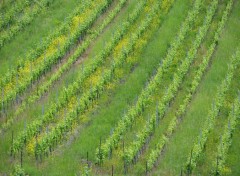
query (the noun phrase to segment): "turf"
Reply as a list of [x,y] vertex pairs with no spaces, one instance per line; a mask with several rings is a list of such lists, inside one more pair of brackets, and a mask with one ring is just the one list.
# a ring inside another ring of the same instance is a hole
[[[160,22],[158,26],[153,23],[149,25],[144,34],[137,40],[136,45],[124,64],[118,68],[113,79],[105,86],[102,94],[79,118],[78,122],[73,126],[73,130],[65,134],[62,141],[49,156],[44,156],[42,160],[36,161],[34,156],[26,153],[25,145],[23,152],[23,170],[30,175],[82,175],[90,169],[91,175],[117,175],[123,175],[124,170],[123,165],[122,153],[124,143],[125,149],[131,146],[148,121],[150,115],[154,113],[156,108],[156,102],[162,100],[164,94],[173,80],[173,76],[186,56],[187,50],[191,47],[199,28],[203,23],[207,7],[211,4],[211,0],[203,0],[203,7],[194,22],[193,27],[177,51],[177,55],[162,78],[162,82],[153,94],[151,94],[150,101],[146,106],[144,111],[120,139],[118,148],[114,149],[112,159],[106,159],[101,167],[96,161],[96,150],[110,135],[129,108],[136,103],[138,97],[142,91],[146,87],[162,61],[175,38],[194,1],[188,0],[175,0],[168,13],[162,11],[158,14]],[[240,1],[234,0],[233,8],[213,55],[210,64],[205,73],[193,98],[180,122],[164,148],[155,167],[147,175],[179,175],[185,164],[193,146],[207,117],[219,86],[227,74],[227,66],[240,41],[239,29]],[[68,71],[63,74],[40,99],[28,106],[7,131],[0,136],[0,175],[9,174],[13,171],[16,164],[20,164],[20,152],[15,156],[10,156],[10,149],[12,142],[12,131],[14,138],[37,118],[41,118],[43,107],[47,112],[51,103],[56,101],[58,92],[63,92],[63,87],[70,85],[77,79],[82,68],[90,64],[95,56],[104,50],[105,45],[112,37],[117,28],[121,27],[122,22],[128,18],[130,13],[134,10],[139,2],[138,0],[128,0],[124,6],[114,19],[92,43],[71,67]],[[24,58],[26,54],[40,44],[41,40],[53,33],[82,1],[76,0],[56,0],[42,13],[38,14],[30,24],[20,32],[0,50],[0,75],[4,75],[8,69],[15,68],[19,58]],[[164,117],[152,136],[139,153],[139,157],[136,164],[129,164],[127,175],[146,175],[145,170],[146,161],[151,151],[164,133],[186,94],[207,49],[211,43],[216,29],[228,0],[219,0],[217,11],[205,38],[198,50],[197,55],[173,100],[170,104]],[[220,141],[220,136],[227,121],[229,106],[237,95],[239,87],[239,73],[240,68],[236,68],[235,76],[231,84],[231,89],[227,91],[226,98],[220,114],[217,118],[214,129],[210,132],[206,143],[206,147],[201,154],[196,167],[193,171],[193,175],[207,175],[211,172],[217,153],[217,147]],[[239,145],[240,126],[239,122],[233,134],[232,142],[227,157],[224,174],[229,175],[239,175],[240,150]],[[112,66],[115,50],[96,71],[83,82],[82,91],[75,96],[80,96],[96,85],[96,81],[92,83],[92,79],[97,78]],[[52,69],[23,94],[21,98],[27,97],[39,86],[49,79],[69,57],[65,56],[62,63],[54,65]],[[130,26],[123,38],[128,38],[148,16],[144,10],[151,11],[151,5],[159,0],[146,0],[148,5],[138,17],[137,21]],[[115,7],[119,0],[113,0],[112,4],[93,24],[87,32],[93,32],[106,16],[110,10]],[[12,0],[5,0],[0,2],[0,13],[6,11],[10,8]],[[8,105],[7,113],[11,114],[17,109],[18,103]],[[49,125],[55,127],[62,119],[58,119]],[[7,117],[0,117],[1,126],[6,121]],[[162,0],[163,6],[170,2],[170,0]],[[73,46],[69,55],[74,51]],[[46,135],[43,128],[41,133]],[[86,167],[88,161],[90,168]]]

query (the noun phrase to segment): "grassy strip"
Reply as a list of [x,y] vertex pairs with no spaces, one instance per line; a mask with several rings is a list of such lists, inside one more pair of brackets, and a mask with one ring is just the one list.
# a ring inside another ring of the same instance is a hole
[[[33,50],[28,51],[28,55],[23,58],[18,58],[18,63],[16,67],[9,70],[5,73],[3,77],[1,77],[0,85],[2,92],[1,100],[2,104],[2,109],[6,106],[8,105],[7,101],[8,101],[15,97],[17,93],[16,90],[22,87],[24,82],[21,81],[27,81],[24,79],[28,79],[32,84],[33,80],[37,78],[34,75],[34,71],[40,66],[44,67],[48,64],[45,63],[49,58],[51,60],[50,56],[57,52],[57,50],[60,50],[60,44],[64,43],[66,39],[65,34],[69,38],[74,39],[73,32],[80,30],[78,18],[82,18],[79,15],[80,12],[84,13],[88,10],[87,7],[90,7],[91,2],[87,3],[85,2],[78,6],[75,10],[68,18],[65,23],[57,28],[53,33],[42,40],[40,44]],[[12,94],[15,89],[15,93],[12,98],[8,95],[4,95],[11,91]],[[65,33],[70,30],[72,30],[73,34],[69,32],[66,34]],[[76,27],[76,23],[78,24]],[[42,64],[40,63],[44,61]]]
[[[197,49],[198,49],[210,26],[212,19],[214,13],[217,8],[217,6],[218,2],[216,1],[212,3],[211,7],[207,13],[207,16],[204,25],[200,28],[196,38],[192,47],[187,54],[188,56],[182,63],[175,74],[172,82],[167,89],[166,93],[163,96],[158,107],[157,114],[152,116],[149,121],[143,129],[143,130],[140,134],[138,140],[133,143],[128,149],[125,155],[126,159],[127,157],[129,162],[134,159],[133,158],[132,156],[129,161],[129,154],[131,157],[131,153],[133,153],[134,158],[136,154],[137,154],[141,147],[145,142],[149,135],[153,133],[156,125],[159,120],[159,115],[161,119],[163,117],[170,102],[174,97],[178,90],[185,76],[188,72],[189,68],[197,54]],[[153,166],[153,165],[158,157],[158,156],[159,151],[154,153],[154,158],[152,157],[150,161],[152,162],[148,162],[148,169],[151,170]],[[163,145],[160,145],[160,149],[161,149]],[[166,141],[165,139],[164,137],[164,141]],[[156,148],[159,149],[159,147]]]
[[[81,118],[82,122],[78,129],[79,133],[74,132],[70,134],[70,141],[64,143],[46,162],[42,167],[41,173],[56,174],[64,174],[62,173],[71,174],[75,174],[79,169],[80,162],[85,164],[87,152],[89,157],[89,162],[94,165],[95,150],[99,143],[99,139],[108,136],[111,129],[116,123],[123,113],[124,109],[127,109],[128,104],[132,102],[140,92],[145,83],[159,63],[159,58],[163,58],[168,47],[168,43],[172,40],[180,27],[180,24],[187,12],[190,1],[183,1],[181,0],[174,4],[169,13],[164,19],[165,19],[161,26],[156,33],[147,44],[143,51],[141,51],[140,56],[136,55],[137,62],[133,69],[129,68],[127,73],[123,72],[124,78],[111,84],[109,90],[103,94],[97,103],[93,111],[91,110]],[[118,172],[117,167],[121,167],[121,161],[119,160],[110,163],[99,170],[95,170],[94,166],[93,167],[94,175],[111,175],[111,165],[114,165],[114,175],[117,174],[122,175],[122,172]],[[176,20],[175,15],[181,12],[181,14]],[[35,174],[38,169],[32,169]],[[31,170],[30,165],[27,170]],[[174,27],[170,28],[173,23]],[[140,43],[148,41],[144,40]]]
[[4,12],[11,8],[11,5],[16,1],[12,0],[2,0],[0,3],[0,12]]
[[0,31],[5,27],[9,27],[9,26],[18,19],[21,14],[19,14],[32,4],[32,2],[34,3],[34,1],[22,1],[17,1],[14,5],[10,7],[11,8],[3,13],[0,13],[1,18],[0,19]]
[[[114,61],[112,65],[108,69],[104,70],[104,74],[100,77],[102,77],[90,90],[85,92],[82,96],[78,102],[78,107],[72,110],[69,114],[64,120],[57,124],[57,126],[47,135],[42,138],[38,143],[40,151],[44,152],[44,153],[48,151],[50,147],[56,143],[56,141],[60,141],[65,133],[71,130],[74,123],[80,114],[82,114],[89,106],[91,102],[92,101],[100,96],[104,89],[104,86],[108,84],[113,78],[116,73],[116,69],[122,66],[130,52],[132,52],[134,48],[134,45],[136,45],[138,40],[144,33],[147,27],[153,19],[154,14],[156,11],[158,6],[155,7],[149,14],[148,18],[144,19],[139,25],[137,30],[128,37],[124,39],[124,40],[126,44],[122,46],[124,49],[119,51],[121,52],[114,58]],[[38,152],[38,147],[37,150]]]
[[[143,90],[139,96],[137,101],[136,104],[129,108],[127,113],[118,124],[113,133],[103,144],[101,149],[104,157],[107,157],[110,151],[115,147],[116,147],[121,137],[126,131],[128,127],[129,127],[136,117],[140,115],[148,103],[152,93],[155,91],[161,82],[163,73],[167,70],[168,66],[172,63],[173,58],[176,54],[177,53],[177,49],[181,44],[181,43],[184,39],[190,27],[189,23],[193,20],[198,11],[194,11],[189,17],[186,21],[184,26],[182,28],[176,40],[173,42],[171,47],[166,57],[163,61],[161,67],[158,68],[157,72],[153,77],[147,87]],[[196,8],[198,8],[199,4],[197,2]],[[99,150],[100,149],[97,149],[97,154]]]
[[232,141],[233,133],[237,125],[240,115],[240,95],[238,95],[234,102],[232,111],[229,114],[228,118],[228,122],[224,127],[224,131],[222,135],[221,134],[221,139],[220,143],[217,148],[218,153],[217,156],[216,160],[218,161],[217,163],[215,162],[211,165],[213,165],[212,172],[213,170],[213,175],[224,175],[225,169],[225,163],[228,155],[228,151],[232,143]]
[[229,149],[228,154],[226,160],[224,164],[224,167],[222,171],[221,171],[223,175],[231,176],[232,175],[236,176],[240,174],[239,165],[240,159],[238,154],[239,152],[239,148],[240,140],[239,142],[240,129],[240,125],[239,120],[236,127],[236,128],[233,134],[232,135],[232,143]]
[[239,52],[237,55],[232,58],[227,74],[220,87],[219,88],[211,109],[209,111],[208,116],[202,128],[201,133],[198,137],[197,141],[195,142],[187,160],[186,167],[186,172],[191,173],[193,168],[196,167],[197,160],[201,154],[203,150],[208,137],[209,132],[211,131],[214,126],[214,124],[215,120],[218,115],[220,110],[223,105],[222,103],[224,102],[226,91],[230,88],[229,86],[231,82],[233,77],[233,73],[237,66],[239,65],[240,59]]
[[204,73],[209,65],[210,59],[214,51],[220,35],[223,29],[225,23],[227,19],[226,15],[227,17],[230,10],[231,9],[227,8],[226,9],[223,16],[221,21],[218,25],[217,32],[216,30],[213,42],[209,48],[207,53],[202,62],[191,84],[191,88],[189,90],[187,94],[175,115],[172,119],[167,129],[166,134],[161,137],[161,139],[154,150],[152,150],[151,154],[150,154],[147,162],[150,168],[151,169],[154,165],[154,164],[158,157],[161,153],[166,143],[169,139],[177,125],[181,117],[185,114],[187,107],[191,100],[193,95],[196,91],[199,85]]
[[104,19],[103,23],[99,26],[97,28],[93,33],[93,34],[88,36],[76,50],[72,56],[68,59],[66,63],[65,63],[45,82],[37,88],[37,90],[32,93],[31,94],[25,101],[21,102],[21,104],[17,109],[12,116],[9,116],[6,122],[2,126],[1,130],[4,131],[10,127],[19,114],[23,112],[26,108],[29,105],[35,102],[39,99],[52,87],[53,83],[54,83],[59,80],[62,75],[68,70],[69,70],[74,63],[80,56],[89,46],[92,42],[95,39],[99,36],[107,25],[111,22],[121,9],[124,5],[126,2],[126,0],[121,0],[114,10],[113,11],[109,13],[108,18]]
[[78,39],[80,35],[85,33],[86,31],[98,17],[109,5],[113,1],[109,0],[100,0],[96,8],[95,2],[91,2],[89,10],[88,8],[82,13],[79,16],[77,15],[72,18],[70,26],[66,24],[64,27],[68,29],[60,32],[57,37],[53,39],[45,52],[39,57],[34,61],[26,61],[24,66],[17,69],[15,80],[14,78],[10,78],[10,82],[2,89],[2,108],[7,105],[14,100],[18,98],[19,94],[27,90],[27,89],[32,83],[40,78],[44,74],[49,71],[54,64],[62,58],[68,50],[70,46],[74,43],[74,40]]
[[[82,86],[82,82],[87,78],[103,63],[106,58],[112,51],[114,47],[121,39],[131,24],[133,22],[136,20],[141,10],[145,3],[143,0],[142,2],[136,9],[129,17],[127,21],[123,23],[121,27],[117,30],[115,34],[108,43],[103,51],[97,55],[89,65],[85,66],[83,72],[77,80],[71,85],[69,85],[67,89],[65,88],[57,103],[52,103],[51,107],[49,108],[49,112],[46,113],[40,121],[40,119],[35,121],[28,127],[26,131],[19,135],[19,138],[16,143],[18,147],[16,148],[19,148],[19,146],[23,146],[24,141],[31,138],[33,136],[38,133],[40,127],[41,127],[45,124],[47,124],[55,119],[54,115],[61,109],[70,102],[71,98],[72,97],[73,97],[81,90]],[[90,100],[86,101],[90,103]]]
[[[31,24],[26,28],[14,37],[14,40],[12,40],[0,50],[0,65],[2,66],[0,72],[1,76],[0,80],[1,89],[4,82],[4,84],[11,80],[7,80],[7,75],[11,76],[16,76],[16,69],[19,67],[23,67],[24,63],[30,60],[34,60],[48,48],[44,44],[49,40],[53,38],[53,34],[57,32],[61,26],[65,26],[66,23],[70,24],[71,17],[76,16],[75,12],[79,11],[83,12],[85,7],[86,8],[90,1],[89,1],[87,5],[84,1],[80,4],[75,0],[70,0],[67,2],[64,0],[53,1],[50,7],[42,13],[35,17]],[[15,52],[11,52],[13,47]],[[50,43],[48,41],[48,46]],[[31,36],[28,34],[31,33]],[[21,43],[21,45],[18,44]]]
[[226,24],[226,28],[224,29],[220,39],[219,40],[217,49],[213,57],[210,67],[207,72],[204,76],[203,80],[187,109],[186,114],[181,122],[177,128],[177,132],[174,135],[168,142],[165,148],[164,153],[164,157],[161,158],[161,163],[158,167],[155,173],[163,175],[175,175],[179,174],[191,150],[192,145],[191,145],[199,134],[200,129],[204,122],[207,117],[208,110],[211,105],[213,99],[216,94],[216,90],[219,86],[223,77],[225,77],[226,71],[227,71],[226,66],[228,64],[232,54],[235,47],[238,43],[239,37],[237,29],[237,20],[238,8],[233,4],[233,12],[230,16]]
[[40,5],[36,3],[36,4],[37,5],[32,8],[31,6],[30,12],[24,14],[24,15],[16,24],[12,26],[8,29],[0,32],[0,50],[3,47],[6,42],[10,40],[19,32],[26,26],[31,23],[35,16],[42,12],[44,8],[48,7],[53,1],[54,0],[43,0],[38,3],[42,4]]

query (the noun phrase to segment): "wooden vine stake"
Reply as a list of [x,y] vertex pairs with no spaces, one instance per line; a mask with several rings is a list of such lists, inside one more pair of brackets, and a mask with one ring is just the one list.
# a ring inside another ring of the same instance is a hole
[[124,175],[128,174],[127,173],[127,166],[125,158],[124,160]]
[[112,174],[111,175],[113,176],[114,174],[114,168],[112,164]]
[[90,168],[88,156],[88,151],[87,153],[87,162],[88,168]]
[[20,158],[22,159],[20,159],[21,163],[21,169],[23,166],[23,149],[21,149],[21,154]]
[[14,132],[12,130],[12,134],[11,147],[12,145],[11,150],[11,156],[13,156],[13,146],[14,136]]
[[99,166],[101,166],[102,162],[102,154],[101,151],[102,153],[101,148],[101,136],[100,138],[99,151]]
[[191,150],[190,161],[188,169],[188,175],[192,174],[191,173],[191,167],[192,157],[193,149]]
[[218,168],[219,162],[218,157],[217,155],[217,159],[216,172],[216,176],[219,175],[218,172]]

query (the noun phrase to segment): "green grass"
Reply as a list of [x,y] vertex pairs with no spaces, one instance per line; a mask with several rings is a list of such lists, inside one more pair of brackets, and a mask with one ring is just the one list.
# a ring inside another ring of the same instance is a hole
[[[168,72],[165,73],[162,79],[162,83],[160,87],[154,92],[156,92],[151,99],[151,102],[147,107],[144,113],[139,117],[137,119],[133,126],[123,137],[125,144],[125,148],[132,144],[136,137],[136,136],[144,127],[148,118],[150,118],[152,114],[155,114],[156,102],[161,101],[162,97],[172,80],[173,74],[180,64],[181,60],[186,56],[184,52],[178,55],[173,62],[173,64],[168,68]],[[140,158],[136,167],[133,165],[129,172],[133,175],[140,175],[144,174],[145,170],[145,165],[146,161],[145,160],[149,150],[153,148],[161,135],[166,129],[169,122],[169,117],[163,118],[165,119],[161,119],[159,126],[157,126],[149,144],[147,145],[145,150],[143,150],[144,154],[141,154]],[[180,51],[187,50],[190,46],[193,39],[194,41],[195,35],[192,33],[196,34],[197,30],[194,30],[189,33],[189,35],[183,43]],[[186,8],[190,8],[185,4],[179,5],[177,1],[173,9],[170,13],[169,18],[174,17],[173,13],[177,13],[183,8],[186,14]],[[176,105],[175,103],[168,111],[172,112],[171,116],[175,111],[179,102],[180,104],[179,99]],[[193,65],[190,69],[191,74],[194,74],[198,64]],[[193,78],[186,78],[183,84],[189,84],[189,81]],[[161,40],[161,33],[159,33],[163,31],[158,31],[158,33],[154,34],[160,38],[157,40]],[[170,25],[174,24],[173,23],[173,19],[170,19],[166,22]],[[185,92],[181,92],[180,95],[177,95],[178,99],[183,96]],[[119,153],[120,150],[122,150],[121,147],[113,153]],[[115,155],[115,161],[120,158]],[[199,16],[199,18],[203,19],[203,16]],[[158,46],[157,41],[154,45]],[[186,15],[185,13],[181,19]],[[196,26],[201,25],[197,23]],[[182,47],[184,44],[184,50]]]
[[[148,41],[145,47],[136,51],[134,55],[137,59],[133,66],[126,64],[120,69],[124,74],[119,78],[115,79],[101,96],[94,104],[80,119],[80,123],[73,133],[68,134],[62,144],[57,147],[50,157],[45,157],[42,163],[36,162],[33,156],[28,156],[24,152],[23,165],[24,170],[30,175],[77,175],[86,162],[87,154],[93,170],[94,175],[111,175],[111,165],[114,165],[115,175],[122,175],[123,161],[118,152],[122,149],[122,139],[119,144],[119,148],[113,152],[114,159],[106,161],[102,167],[95,165],[95,153],[101,139],[103,143],[127,110],[135,101],[166,54],[168,48],[175,37],[193,2],[189,0],[175,0],[174,4],[170,11],[162,21],[158,29],[153,29],[154,33]],[[239,30],[240,2],[235,0],[235,4],[215,52],[210,65],[201,82],[199,87],[190,104],[185,115],[170,139],[161,155],[157,166],[150,175],[179,175],[182,167],[186,163],[187,158],[205,120],[218,88],[225,76],[227,71],[226,67],[240,40]],[[15,138],[20,131],[24,130],[25,123],[29,124],[41,114],[43,104],[46,112],[50,103],[56,100],[56,91],[61,92],[64,85],[70,84],[76,80],[82,66],[90,63],[93,57],[103,50],[104,44],[111,38],[112,34],[121,23],[137,5],[138,0],[129,0],[126,5],[112,22],[94,41],[83,55],[78,59],[83,61],[73,65],[50,89],[41,99],[28,107],[21,116],[5,134],[0,136],[0,175],[12,171],[14,164],[19,163],[20,153],[14,158],[9,156],[9,150],[11,143],[11,132],[14,131]],[[56,0],[44,13],[38,15],[27,27],[18,34],[0,50],[0,74],[3,75],[10,68],[16,66],[19,57],[24,57],[27,52],[38,44],[40,40],[53,32],[81,1],[77,0]],[[205,52],[212,40],[216,26],[219,21],[227,0],[221,2],[207,36],[198,52],[197,57],[170,107],[147,147],[136,164],[130,168],[129,175],[144,175],[146,160],[149,153],[168,126],[169,122],[174,115],[190,84]],[[202,154],[193,175],[207,175],[212,168],[212,163],[215,158],[223,125],[225,124],[228,110],[227,103],[232,102],[239,88],[239,76],[236,76],[227,95],[227,99],[215,127],[210,134],[206,145],[206,149]],[[152,101],[146,108],[145,112],[123,136],[126,143],[125,147],[129,146],[136,135],[144,127],[148,117],[155,109],[157,100],[161,100],[163,94],[172,80],[172,76],[186,53],[179,53],[179,57],[174,59],[174,63],[169,69],[156,93],[152,97]],[[239,155],[240,151],[240,124],[238,124],[233,136],[233,140],[226,163],[226,175],[240,175],[239,166],[240,159]],[[199,29],[195,28],[189,34],[181,49],[187,50]],[[112,55],[99,69],[106,69],[110,67]],[[196,23],[201,25],[205,14],[204,9],[199,15]],[[4,8],[0,1],[0,12],[10,7],[8,3],[12,0],[5,0]],[[52,70],[42,81],[48,78],[56,70]],[[142,19],[146,14],[142,14],[138,20]],[[86,84],[84,90],[88,89],[90,85]],[[96,24],[101,23],[102,15]],[[128,35],[134,29],[134,25],[129,31]],[[204,0],[205,3],[210,3],[210,0]],[[6,119],[2,118],[0,124]],[[14,108],[8,111],[14,112]]]
[[204,175],[208,175],[209,174],[215,170],[214,165],[217,161],[217,154],[218,150],[217,150],[219,143],[220,145],[220,141],[222,134],[223,134],[225,125],[228,124],[228,116],[232,108],[231,104],[232,105],[234,100],[238,94],[238,90],[240,86],[240,81],[239,83],[240,75],[240,68],[237,68],[235,72],[234,73],[234,77],[230,86],[231,88],[228,92],[227,90],[226,98],[220,113],[215,123],[215,127],[210,133],[208,139],[206,143],[206,147],[199,159],[196,169],[192,172],[196,174],[200,173]]
[[[56,100],[57,91],[59,96],[62,92],[61,87],[69,85],[75,81],[79,75],[79,71],[80,73],[84,64],[85,65],[89,64],[92,60],[93,56],[97,55],[103,48],[103,45],[99,44],[99,43],[105,40],[110,39],[112,33],[110,33],[113,29],[117,27],[118,23],[117,22],[119,21],[127,18],[129,11],[131,11],[136,3],[136,1],[135,0],[128,3],[126,4],[127,8],[123,8],[126,10],[122,10],[121,14],[119,14],[114,20],[112,24],[111,22],[99,37],[93,41],[92,45],[88,47],[87,51],[80,56],[78,60],[81,60],[81,62],[77,64],[73,64],[70,70],[63,74],[61,78],[53,84],[49,91],[45,93],[43,97],[39,100],[27,107],[26,112],[20,116],[14,125],[19,124],[23,127],[25,122],[30,123],[31,121],[42,113],[42,108],[44,104],[45,109],[47,110],[50,105],[51,102]],[[30,95],[31,91],[35,91],[41,84],[43,82],[49,79],[52,75],[54,73],[58,70],[58,66],[56,66],[41,80],[36,85],[33,89],[30,89],[30,93],[28,92],[22,97],[26,97],[25,98]],[[105,17],[103,14],[96,22],[91,29],[91,30],[95,30],[95,29],[101,21],[101,18]],[[14,112],[15,109],[11,109],[7,112],[11,113]],[[13,130],[19,130],[19,127],[14,127]],[[98,44],[99,45],[93,45],[94,43],[98,43]],[[65,62],[67,61],[62,61],[62,65]],[[117,4],[115,3],[114,2],[113,7]],[[2,119],[3,122],[6,119]],[[90,54],[92,55],[90,58]],[[68,58],[64,59],[67,60]]]
[[[21,118],[18,122],[14,124],[12,130],[16,131],[20,131],[24,129],[24,123],[27,122],[27,124],[31,122],[31,120],[29,120],[29,117],[34,118],[32,117],[37,117],[37,114],[41,114],[42,104],[45,104],[45,109],[47,109],[49,101],[55,101],[55,97],[56,89],[61,89],[62,86],[68,82],[68,84],[72,82],[73,78],[71,77],[76,77],[77,75],[77,71],[78,73],[80,68],[81,70],[81,64],[80,64],[76,66],[59,81],[61,83],[58,83],[50,93],[48,97],[44,98],[41,101],[34,105],[29,107],[26,114],[23,114],[23,118]],[[114,21],[114,23],[110,24],[101,36],[94,41],[97,45],[90,46],[89,52],[90,51],[94,54],[96,55],[99,51],[101,51],[103,46],[101,43],[103,39],[105,40],[110,38],[112,34],[112,30],[118,25],[119,21],[123,21],[123,19],[126,19],[128,15],[135,7],[137,3],[137,0],[136,0],[129,2],[127,8],[121,12],[120,13]],[[5,133],[4,142],[4,147],[0,149],[0,150],[3,149],[2,156],[3,157],[7,158],[9,155],[5,152],[8,151],[10,142],[7,140],[10,138],[11,134],[10,135],[11,131],[10,129],[6,135]],[[92,59],[90,58],[84,58],[86,63],[83,64],[86,64]],[[32,166],[26,166],[27,170],[31,173],[32,168],[30,167]],[[4,162],[0,167],[4,168]],[[10,168],[5,168],[6,170]]]
[[14,1],[15,0],[1,0],[0,3],[0,13],[2,13],[8,10],[11,6]]
[[0,66],[1,64],[0,74],[4,74],[9,68],[15,68],[16,64],[17,64],[18,58],[24,58],[27,52],[31,49],[43,39],[56,29],[65,19],[65,18],[71,14],[73,10],[79,2],[76,0],[58,0],[53,2],[47,9],[45,9],[43,13],[39,15],[23,30],[18,33],[10,42],[6,43],[4,47],[0,51]]
[[[151,140],[143,154],[140,159],[141,161],[136,165],[135,169],[140,171],[139,172],[135,172],[135,171],[132,173],[139,174],[137,175],[142,174],[145,172],[145,166],[147,158],[149,155],[152,149],[154,149],[156,144],[158,143],[161,138],[161,137],[166,131],[170,122],[175,115],[176,112],[179,107],[183,102],[182,102],[184,99],[190,88],[191,83],[194,78],[196,71],[201,63],[203,54],[206,54],[206,49],[210,43],[209,41],[211,41],[213,37],[213,35],[211,31],[216,29],[216,21],[218,21],[219,16],[215,15],[214,20],[211,26],[209,32],[205,38],[204,42],[201,45],[196,57],[180,87],[179,90],[174,98],[174,99],[170,106],[166,111],[166,113],[164,117],[160,122],[160,123],[151,139]],[[196,36],[192,36],[186,41],[181,44],[186,46],[186,42],[192,43]],[[161,165],[161,154],[160,157],[160,162],[158,163],[159,162],[156,163]],[[154,169],[154,173],[157,169],[158,171],[158,166]],[[204,19],[204,16],[200,17]]]
[[234,133],[233,134],[232,142],[231,146],[229,150],[228,156],[226,162],[225,168],[226,172],[226,175],[236,176],[240,175],[239,165],[240,161],[240,155],[239,157],[240,147],[239,149],[240,143],[239,137],[240,135],[240,124],[238,119],[238,125],[237,125]]
[[[69,172],[69,167],[68,163],[71,164],[72,173],[76,172],[80,159],[76,158],[86,158],[86,151],[89,151],[89,158],[94,160],[95,149],[98,144],[100,136],[107,136],[111,128],[116,124],[117,120],[119,120],[114,117],[120,117],[127,105],[126,100],[130,103],[134,101],[135,97],[139,92],[149,76],[152,72],[152,70],[159,61],[159,56],[163,56],[168,44],[171,40],[169,38],[174,36],[168,29],[168,25],[159,31],[166,33],[159,35],[164,38],[159,45],[161,48],[160,52],[156,53],[152,51],[156,51],[159,51],[159,47],[154,47],[154,50],[153,49],[153,44],[147,47],[149,51],[141,59],[140,66],[136,67],[134,71],[125,83],[119,85],[116,90],[109,95],[110,92],[106,93],[99,104],[103,104],[98,109],[92,116],[90,113],[88,118],[93,120],[87,128],[80,131],[80,136],[74,144],[72,145],[70,150],[66,149],[63,155],[57,156],[57,163],[49,158],[47,162],[47,168],[44,167],[44,173],[56,174],[59,172],[63,172],[62,168],[64,168],[65,172]],[[111,101],[111,108],[105,109],[100,108],[105,107]],[[27,167],[26,170],[31,171],[35,173],[31,168]],[[158,39],[154,39],[154,43],[159,42]],[[110,95],[114,95],[114,99],[112,99]],[[135,83],[133,88],[132,84],[133,81]],[[144,59],[148,56],[149,60]],[[182,8],[177,6],[174,8]],[[177,25],[175,29],[177,31]],[[138,80],[140,76],[141,80]],[[107,111],[111,109],[111,112]],[[97,117],[95,113],[98,113]],[[52,170],[53,167],[56,170]],[[170,18],[173,20],[173,17]],[[81,148],[78,147],[81,146]],[[71,163],[68,162],[71,161]]]
[[159,165],[157,174],[167,174],[171,173],[173,175],[180,174],[181,167],[183,167],[191,150],[193,143],[200,131],[202,125],[207,115],[209,107],[211,107],[212,102],[216,92],[218,86],[226,73],[225,64],[226,66],[231,56],[234,52],[240,37],[237,30],[239,24],[236,24],[235,21],[239,14],[237,6],[235,5],[232,13],[226,25],[226,29],[223,34],[220,40],[219,45],[213,59],[211,66],[203,79],[198,91],[189,107],[185,116],[182,122],[172,138],[167,145],[163,158],[161,158],[160,167]]

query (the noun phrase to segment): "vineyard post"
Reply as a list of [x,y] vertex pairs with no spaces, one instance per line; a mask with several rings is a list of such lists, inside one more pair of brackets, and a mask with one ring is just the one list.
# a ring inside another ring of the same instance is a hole
[[182,168],[181,169],[180,176],[182,176],[183,175]]
[[13,154],[13,146],[14,136],[14,132],[12,130],[12,134],[11,147],[12,145],[11,150],[11,157]]
[[127,173],[127,169],[126,160],[124,158],[124,175],[128,174]]
[[100,162],[99,160],[99,164],[101,167],[102,160],[101,147],[101,136],[100,138],[99,151],[99,158]]
[[114,168],[112,164],[112,176],[114,175]]
[[90,167],[88,157],[88,150],[87,152],[87,161],[88,169]]
[[21,149],[21,157],[20,155],[21,159],[20,158],[21,161],[21,169],[23,165],[23,149]]
[[218,175],[218,166],[219,164],[218,157],[217,155],[217,159],[216,172],[216,176]]

